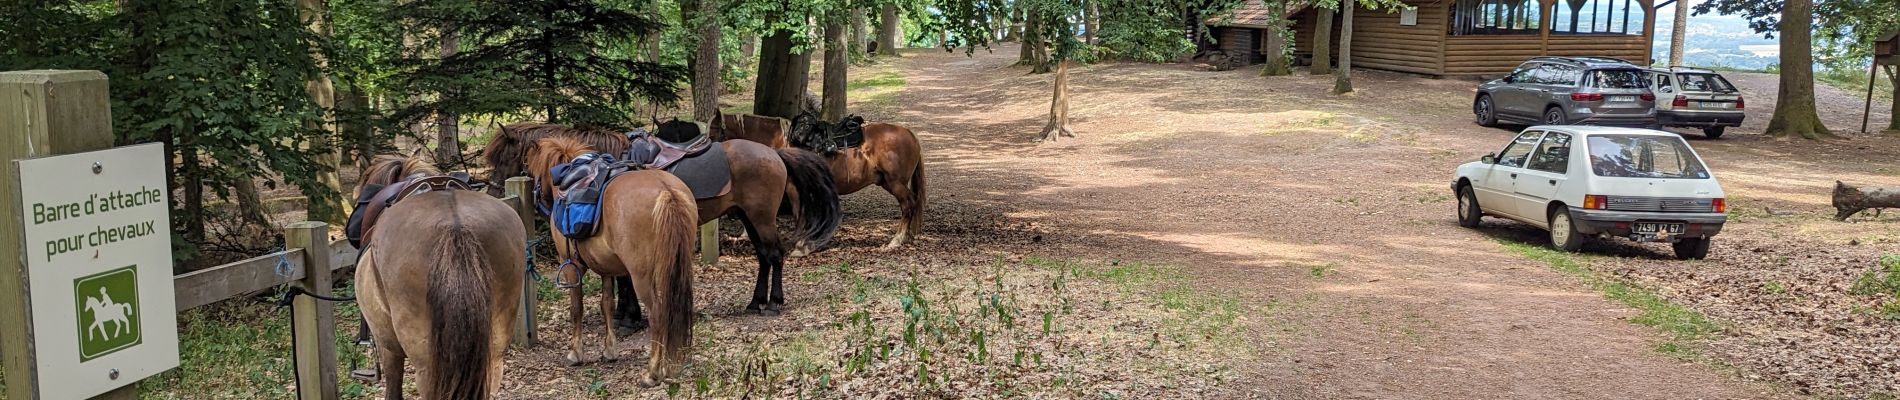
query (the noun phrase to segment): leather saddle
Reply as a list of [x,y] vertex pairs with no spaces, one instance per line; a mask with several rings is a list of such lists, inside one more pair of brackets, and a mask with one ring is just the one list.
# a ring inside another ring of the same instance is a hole
[[864,143],[865,138],[863,130],[864,121],[862,117],[850,114],[836,123],[825,121],[815,114],[808,112],[796,116],[791,122],[791,130],[788,134],[788,140],[793,146],[827,155],[834,155],[846,150],[859,147]]
[[660,123],[656,133],[638,129],[628,133],[629,144],[625,162],[644,168],[663,170],[673,174],[687,184],[697,200],[720,196],[729,192],[731,188],[731,173],[724,146],[708,137],[699,123],[676,120]]
[[382,212],[406,198],[423,193],[447,190],[473,190],[472,179],[467,173],[455,172],[443,175],[412,175],[401,181],[383,186],[366,186],[355,203],[355,208],[345,227],[345,233],[352,245],[360,249],[370,240],[374,225]]

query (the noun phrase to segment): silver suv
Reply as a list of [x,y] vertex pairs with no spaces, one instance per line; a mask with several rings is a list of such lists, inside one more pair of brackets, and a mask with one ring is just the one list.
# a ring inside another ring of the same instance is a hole
[[1682,67],[1651,70],[1654,95],[1663,101],[1655,102],[1660,125],[1702,128],[1706,138],[1716,139],[1724,134],[1727,127],[1740,126],[1745,120],[1745,100],[1740,91],[1719,74],[1711,70]]
[[1650,77],[1644,69],[1623,60],[1593,57],[1536,57],[1522,64],[1509,76],[1481,84],[1473,105],[1477,123],[1483,126],[1493,126],[1501,122],[1550,125],[1599,125],[1654,128],[1658,121],[1653,105],[1656,98],[1650,89]]

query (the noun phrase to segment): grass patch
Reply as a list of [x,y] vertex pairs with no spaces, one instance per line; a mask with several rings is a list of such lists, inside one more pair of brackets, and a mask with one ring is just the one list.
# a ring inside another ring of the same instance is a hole
[[1233,350],[1243,342],[1237,333],[1241,304],[1236,300],[1189,289],[1179,268],[1117,262],[1106,265],[1079,262],[1030,259],[1018,264],[999,261],[992,265],[935,266],[925,270],[894,271],[882,267],[839,264],[817,268],[799,277],[824,288],[818,307],[801,310],[816,314],[826,324],[738,331],[719,318],[704,319],[696,328],[696,359],[678,383],[666,388],[668,395],[771,398],[839,398],[878,395],[925,398],[954,397],[1094,398],[1125,381],[1166,393],[1195,385],[1215,385],[1238,377],[1234,365],[1248,353]]
[[[290,308],[251,299],[238,298],[179,313],[180,367],[139,382],[145,397],[175,398],[294,398],[295,378],[293,349],[289,324]],[[368,367],[367,356],[354,342],[360,311],[354,303],[337,303],[334,316],[338,322],[335,345],[338,353],[339,394],[348,399],[367,398],[372,391],[368,386],[348,378],[353,365]],[[345,286],[336,290],[341,296],[354,296],[352,288]]]
[[1900,320],[1900,255],[1885,255],[1879,262],[1880,266],[1874,270],[1865,273],[1858,277],[1849,292],[1857,296],[1874,296],[1883,297],[1877,309],[1878,315],[1891,320]]
[[1609,299],[1636,309],[1641,312],[1629,322],[1654,328],[1669,337],[1654,350],[1685,360],[1700,359],[1700,352],[1690,344],[1708,338],[1720,331],[1721,327],[1699,312],[1667,301],[1653,290],[1628,283],[1592,271],[1579,258],[1584,257],[1529,244],[1499,240],[1509,251],[1524,257],[1549,264],[1554,269],[1577,278],[1601,292]]
[[885,106],[894,105],[896,101],[896,95],[904,90],[907,83],[904,77],[896,71],[886,70],[865,75],[861,78],[848,81],[846,85],[848,97],[866,105]]

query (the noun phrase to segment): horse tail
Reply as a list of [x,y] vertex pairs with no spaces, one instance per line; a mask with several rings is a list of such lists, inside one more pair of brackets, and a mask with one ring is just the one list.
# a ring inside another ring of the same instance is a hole
[[431,341],[434,365],[427,366],[434,378],[428,392],[431,398],[454,399],[487,399],[490,361],[490,345],[492,325],[490,319],[491,298],[489,272],[485,252],[474,232],[465,227],[457,226],[447,230],[446,235],[436,242],[433,258],[441,261],[431,267],[426,297],[431,317]]
[[803,240],[813,250],[821,249],[833,236],[839,228],[842,218],[841,205],[828,163],[824,158],[808,150],[791,148],[777,150],[786,167],[788,177],[798,194],[800,229],[796,237]]
[[693,302],[693,266],[694,244],[697,234],[697,209],[692,196],[682,184],[673,181],[666,185],[656,200],[652,214],[660,233],[657,241],[659,254],[655,258],[663,263],[651,275],[656,293],[652,295],[651,314],[655,321],[653,328],[660,337],[654,342],[655,352],[674,362],[681,362],[691,343],[694,307]]

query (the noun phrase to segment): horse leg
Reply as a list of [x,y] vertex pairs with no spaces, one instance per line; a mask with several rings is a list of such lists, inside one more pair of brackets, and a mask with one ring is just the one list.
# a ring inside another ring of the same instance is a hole
[[911,229],[915,219],[921,216],[920,206],[909,175],[900,174],[892,176],[887,176],[881,186],[895,198],[900,208],[900,219],[898,223],[896,232],[892,239],[882,250],[894,250],[910,241],[912,237]]
[[[566,357],[567,366],[576,366],[582,363],[582,349],[583,323],[582,319],[584,315],[582,285],[577,284],[574,288],[568,288],[570,309],[569,315],[572,326],[572,335],[570,339],[570,350]],[[579,277],[584,277],[585,272],[578,272]]]
[[382,375],[385,388],[385,399],[392,400],[399,400],[403,398],[403,381],[406,356],[396,349],[392,349],[387,346],[379,346],[377,354],[380,360],[378,373]]
[[[617,362],[617,342],[616,333],[617,323],[606,323],[604,329],[603,346],[600,361],[605,362]],[[621,279],[602,279],[603,290],[599,299],[602,316],[608,316],[615,315],[616,300],[613,295],[616,285]]]
[[639,305],[635,288],[630,277],[618,277],[613,280],[618,283],[616,292],[618,299],[613,319],[616,334],[621,337],[625,337],[646,329],[648,325]]
[[[766,244],[763,238],[767,230],[757,227],[758,222],[746,213],[736,213],[745,229],[755,248],[755,252],[759,265],[759,269],[752,298],[746,310],[758,312],[762,315],[775,316],[779,313],[776,307],[771,307],[767,295],[771,288],[769,278],[779,249],[776,238],[776,231],[771,231],[774,239],[770,245]],[[757,220],[767,221],[774,221],[769,217]]]
[[780,237],[776,224],[777,220],[770,211],[763,212],[749,212],[751,219],[767,221],[762,225],[753,230],[756,234],[755,247],[758,251],[758,256],[763,264],[769,261],[770,271],[770,290],[768,302],[765,308],[774,314],[778,313],[784,304],[784,297],[782,279],[785,256],[785,245]]

